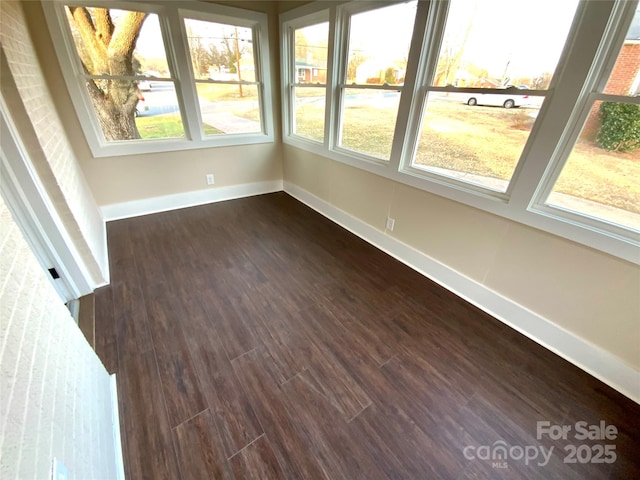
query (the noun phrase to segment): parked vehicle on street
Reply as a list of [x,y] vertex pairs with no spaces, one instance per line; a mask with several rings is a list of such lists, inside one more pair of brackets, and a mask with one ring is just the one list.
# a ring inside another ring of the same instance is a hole
[[529,96],[515,94],[520,88],[512,86],[504,89],[506,93],[473,93],[465,97],[466,99],[465,103],[470,106],[482,105],[487,106],[500,106],[508,109],[523,106],[529,104]]

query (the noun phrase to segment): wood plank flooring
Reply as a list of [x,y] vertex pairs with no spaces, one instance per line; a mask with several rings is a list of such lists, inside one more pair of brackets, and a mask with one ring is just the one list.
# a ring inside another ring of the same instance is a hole
[[[277,193],[108,223],[108,237],[112,283],[96,292],[96,349],[108,370],[117,374],[125,468],[128,479],[348,479],[640,479],[640,406],[282,193]],[[548,421],[556,425],[597,424],[602,420],[617,427],[620,435],[613,441],[591,441],[536,439],[536,421]],[[547,465],[519,458],[518,449],[504,461],[465,458],[466,446],[482,458],[480,447],[508,446],[554,449]],[[564,463],[567,444],[587,444],[591,456],[593,445],[615,444],[615,463]]]

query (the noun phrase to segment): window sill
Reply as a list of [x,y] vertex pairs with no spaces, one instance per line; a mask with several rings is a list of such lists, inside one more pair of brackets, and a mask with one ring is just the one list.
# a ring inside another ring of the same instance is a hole
[[182,138],[180,139],[161,139],[153,141],[146,140],[104,143],[100,145],[90,145],[93,156],[97,158],[143,154],[161,153],[172,151],[179,151],[225,147],[234,146],[240,146],[252,144],[273,143],[274,141],[273,135],[255,134],[237,134],[235,135],[227,135],[210,140],[198,141],[194,141]]

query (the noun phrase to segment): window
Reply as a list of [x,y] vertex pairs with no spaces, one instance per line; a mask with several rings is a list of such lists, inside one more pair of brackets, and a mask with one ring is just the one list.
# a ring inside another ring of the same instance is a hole
[[329,17],[327,9],[312,14],[301,16],[283,25],[282,32],[282,43],[290,54],[283,56],[282,66],[283,70],[283,99],[286,99],[283,110],[283,118],[286,118],[285,136],[290,136],[309,145],[322,145],[326,140],[325,133],[326,101],[329,72]]
[[547,193],[545,205],[557,212],[580,214],[585,219],[595,219],[605,221],[614,227],[621,227],[640,231],[640,98],[637,93],[640,76],[640,7],[635,6],[635,14],[631,8],[621,12],[620,19],[632,17],[630,26],[626,28],[622,25],[614,33],[625,32],[621,43],[613,41],[610,46],[612,53],[609,57],[615,59],[613,65],[603,64],[592,76],[594,87],[584,99],[581,112],[572,126],[573,132],[565,147],[566,161],[549,183],[552,187]]
[[337,146],[383,160],[390,160],[392,145],[401,94],[406,74],[409,52],[416,12],[417,1],[352,13],[345,9],[344,27],[349,31],[346,62],[342,63],[341,76],[339,85],[341,104],[340,126]]
[[425,95],[416,147],[409,164],[418,170],[440,175],[500,192],[506,192],[549,88],[576,11],[577,0],[559,2],[546,0],[537,3],[533,10],[530,4],[508,0],[452,0],[439,6],[446,15],[446,23],[439,39],[440,47],[436,58],[425,71]]
[[[427,2],[362,0],[345,3],[312,2],[282,14],[283,142],[393,180],[558,235],[637,263],[639,242],[638,224],[640,149],[608,151],[596,145],[602,115],[615,116],[609,136],[616,139],[622,131],[635,132],[625,146],[637,141],[640,128],[636,122],[640,98],[638,1],[542,0],[538,2],[515,2],[508,0],[446,0]],[[310,54],[302,51],[305,44],[324,49],[326,38],[326,78],[309,84],[316,69],[321,73],[325,63],[304,62]]]
[[210,22],[186,18],[185,23],[191,59],[192,70],[195,81],[200,111],[200,118],[205,130],[204,135],[219,135],[239,133],[258,133],[262,131],[260,110],[259,91],[251,28]]
[[[174,80],[169,71],[157,15],[138,11],[72,6],[65,6],[66,17],[72,36],[77,55],[82,65],[84,83],[104,138],[108,141],[184,137],[184,129],[177,105]],[[147,81],[136,81],[135,76],[144,74],[139,70],[152,65],[160,72],[152,74],[166,92],[167,101],[151,110],[143,95],[145,91],[150,91],[151,83]],[[132,61],[114,62],[114,58],[127,56],[132,51]],[[128,31],[139,32],[138,38],[127,34]]]
[[274,141],[269,82],[262,80],[269,78],[266,15],[229,7],[188,2],[178,4],[103,2],[99,0],[90,3],[42,2],[68,88],[85,134],[94,156],[116,155]]

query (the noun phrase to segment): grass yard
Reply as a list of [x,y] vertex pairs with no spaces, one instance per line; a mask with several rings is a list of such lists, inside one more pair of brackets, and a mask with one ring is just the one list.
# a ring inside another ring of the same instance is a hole
[[[179,138],[184,137],[184,130],[181,119],[179,115],[156,115],[147,117],[143,116],[136,118],[136,125],[142,139],[175,138]],[[205,124],[204,131],[206,135],[220,134],[224,132]]]
[[242,85],[242,98],[240,95],[240,86],[231,84],[219,84],[197,83],[197,91],[200,98],[209,102],[230,101],[241,99],[249,99],[258,100],[258,90],[256,85]]
[[[454,101],[441,101],[435,100],[430,102],[425,113],[415,164],[454,170],[506,181],[510,180],[535,120],[530,114],[537,110],[528,108],[508,109],[497,107],[470,107]],[[553,191],[589,200],[605,205],[640,214],[640,152],[622,153],[607,152],[588,142],[578,143]],[[378,108],[355,105],[345,107],[345,123],[342,145],[350,149],[368,153],[388,159],[390,153],[396,114],[396,108]],[[301,104],[296,113],[297,134],[322,141],[323,136],[324,112],[317,104]]]

